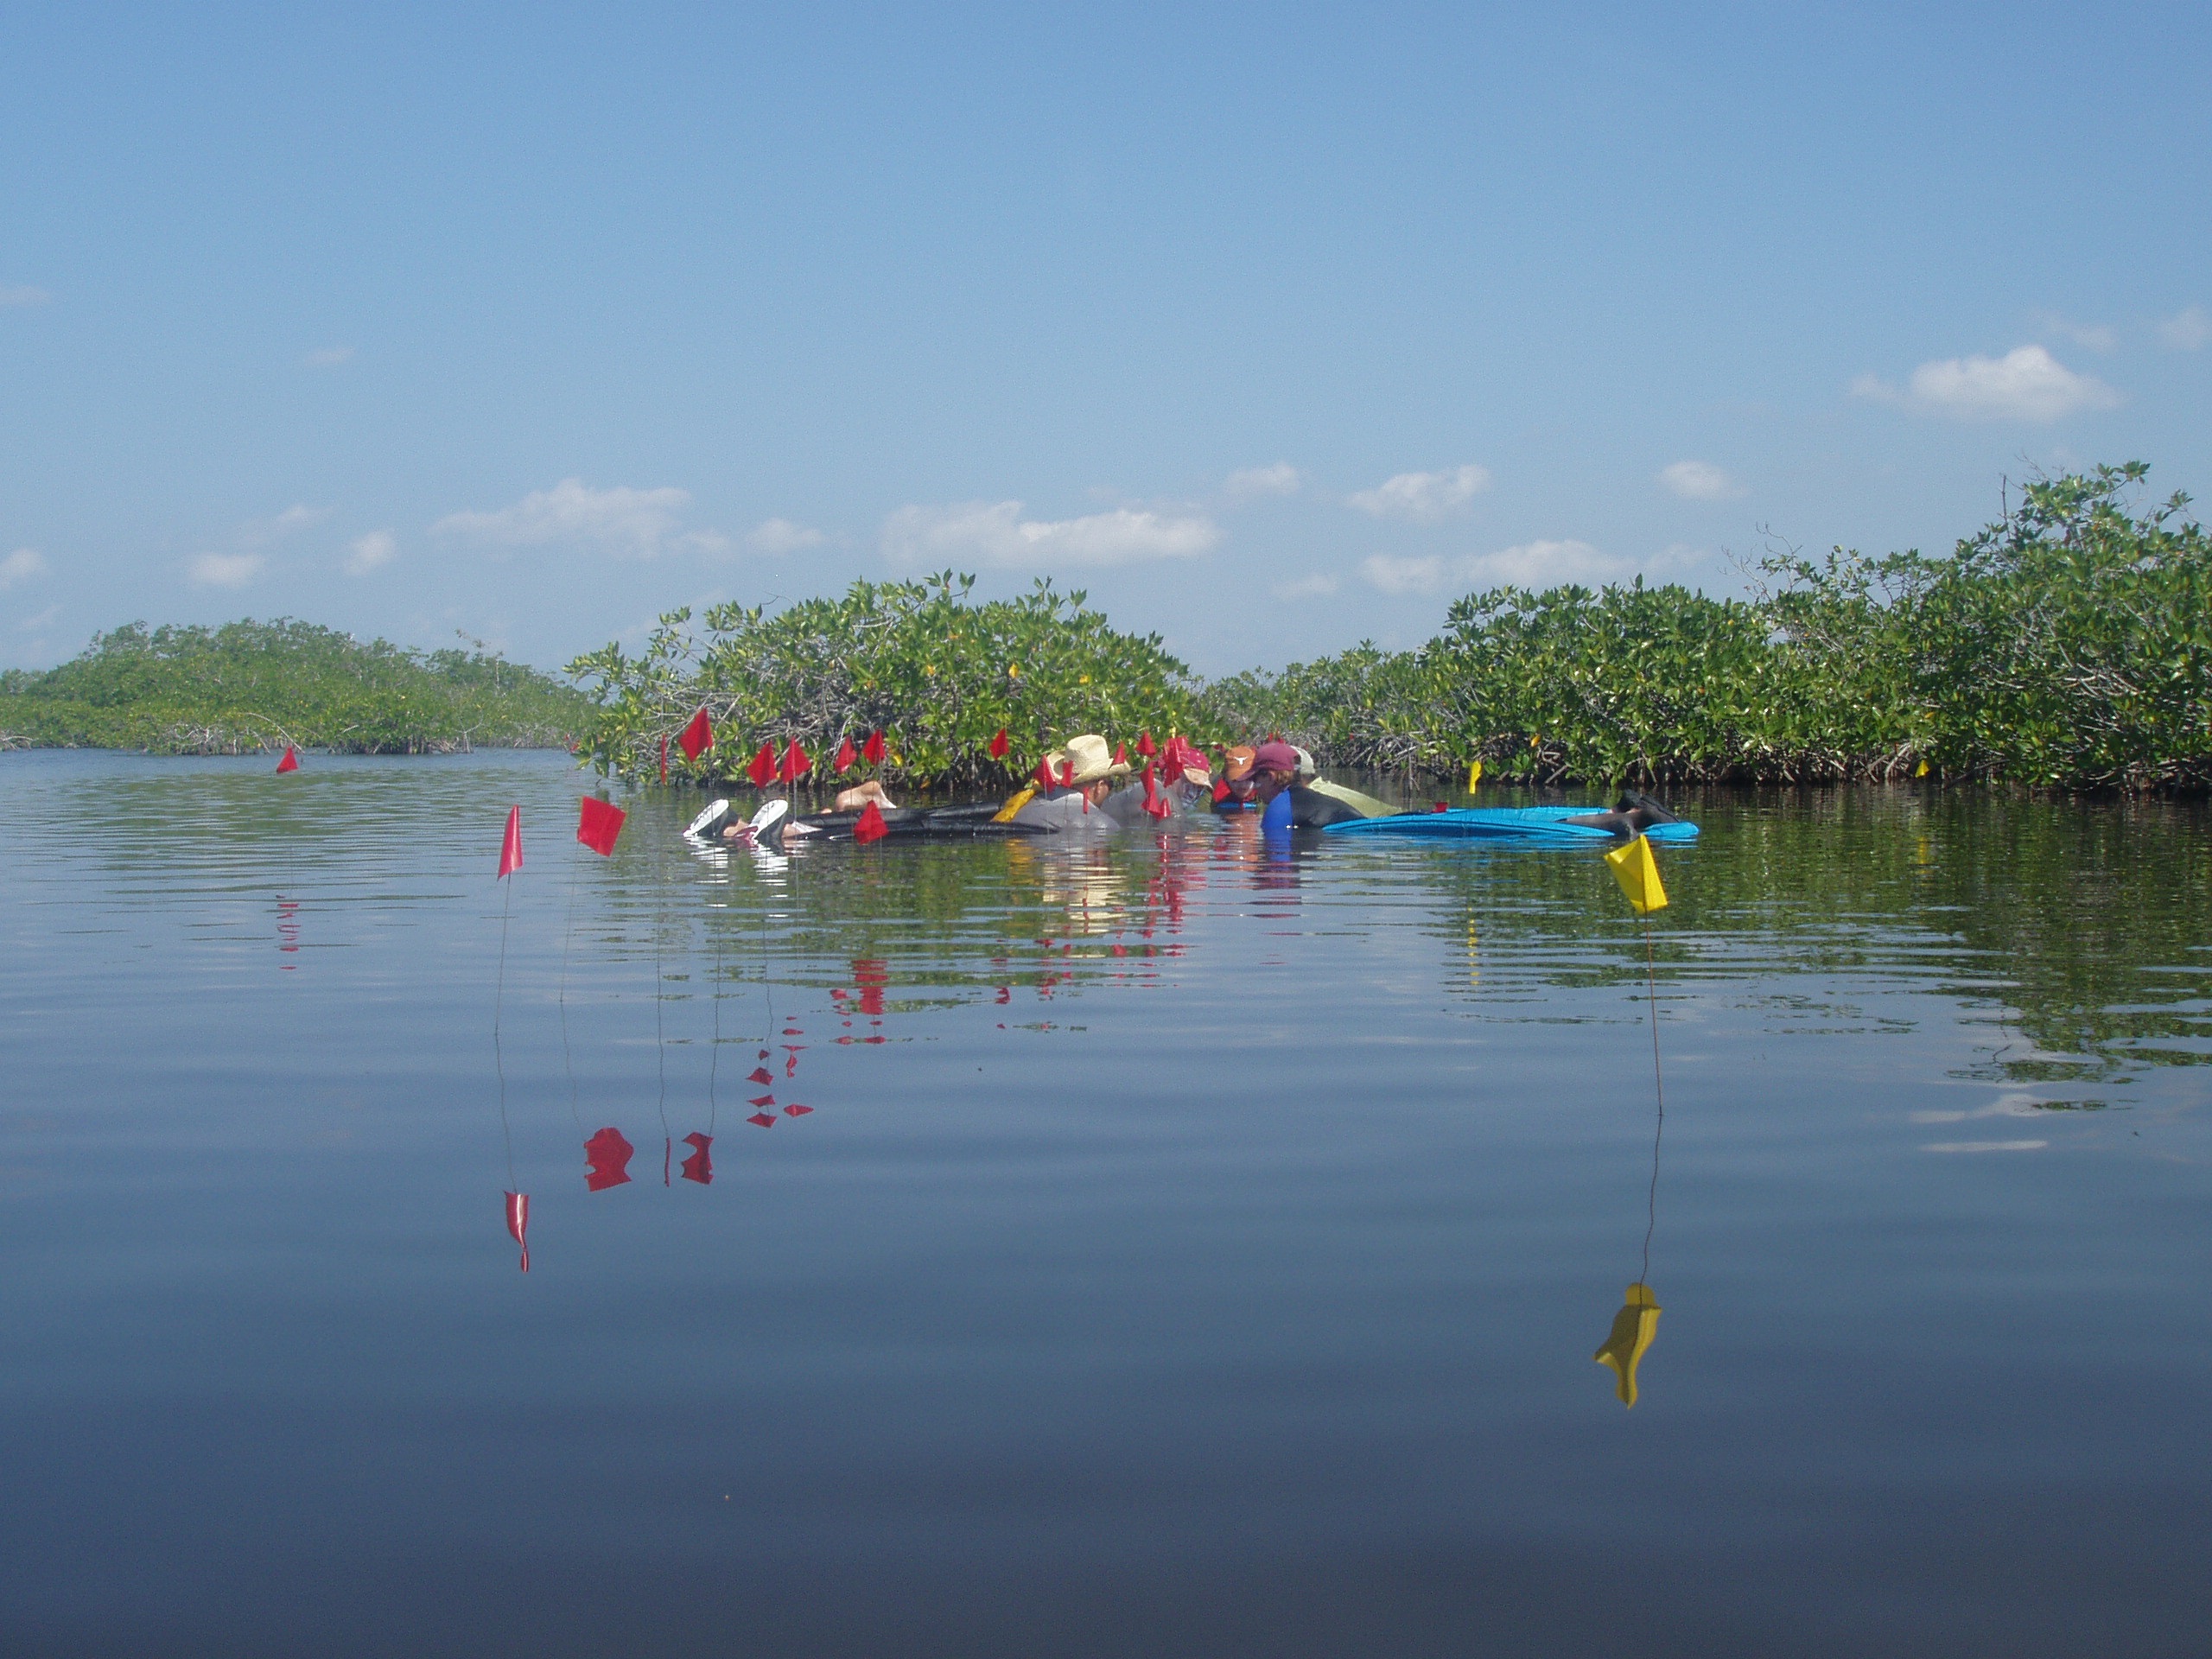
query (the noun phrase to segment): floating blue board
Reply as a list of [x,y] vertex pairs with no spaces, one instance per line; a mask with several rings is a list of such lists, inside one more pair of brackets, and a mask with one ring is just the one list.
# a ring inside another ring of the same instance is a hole
[[[1327,825],[1324,833],[1349,836],[1395,835],[1539,842],[1554,844],[1590,843],[1618,844],[1619,838],[1604,829],[1567,823],[1563,820],[1604,811],[1602,805],[1482,809],[1402,813]],[[1694,841],[1700,832],[1696,824],[1680,821],[1653,825],[1644,833],[1654,843]]]

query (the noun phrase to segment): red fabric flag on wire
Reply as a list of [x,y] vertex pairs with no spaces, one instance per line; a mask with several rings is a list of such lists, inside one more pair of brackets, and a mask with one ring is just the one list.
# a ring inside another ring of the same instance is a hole
[[296,747],[289,743],[275,769],[277,774],[296,772],[301,767]]
[[608,1127],[598,1131],[584,1144],[588,1165],[587,1190],[594,1192],[631,1181],[626,1166],[635,1150],[617,1128]]
[[1063,760],[1059,771],[1059,774],[1057,780],[1060,786],[1071,788],[1074,786],[1076,779],[1076,773],[1071,760]]
[[703,1185],[712,1183],[713,1174],[710,1151],[712,1137],[699,1132],[693,1132],[683,1138],[684,1143],[693,1148],[692,1154],[681,1162],[680,1170],[683,1178]]
[[688,761],[696,762],[701,753],[712,747],[713,740],[711,726],[707,709],[702,704],[680,734],[678,741]]
[[849,734],[842,737],[833,762],[833,769],[839,773],[850,770],[857,762],[859,755]]
[[862,754],[870,764],[880,766],[885,759],[887,750],[885,734],[880,728],[872,732],[862,747]]
[[747,776],[758,787],[766,788],[776,779],[776,760],[772,744],[765,741],[747,767]]
[[529,1215],[530,1200],[529,1194],[508,1192],[505,1193],[507,1230],[520,1247],[520,1271],[529,1272],[529,1255],[526,1236]]
[[793,737],[789,743],[778,771],[778,778],[784,782],[795,782],[804,776],[811,767],[811,761],[798,739]]
[[597,798],[582,798],[576,838],[579,842],[602,856],[611,856],[626,817],[625,810]]
[[988,746],[988,753],[995,760],[1003,760],[1009,752],[1010,745],[1007,728],[1001,727],[992,739]]
[[505,878],[521,868],[524,861],[519,827],[519,806],[512,806],[505,823],[497,874],[499,878]]
[[1147,729],[1141,732],[1137,746],[1137,753],[1141,756],[1150,760],[1159,752]]
[[867,804],[854,824],[853,839],[860,844],[868,844],[888,835],[888,830],[877,803],[871,799]]
[[1112,764],[1124,766],[1128,765],[1128,756],[1127,745],[1123,744],[1117,744]]
[[1054,782],[1047,759],[1040,759],[1033,774],[1039,787],[1050,788]]
[[1141,773],[1145,794],[1143,810],[1157,820],[1164,819],[1171,814],[1172,807],[1161,796],[1157,785],[1154,766],[1147,762]]

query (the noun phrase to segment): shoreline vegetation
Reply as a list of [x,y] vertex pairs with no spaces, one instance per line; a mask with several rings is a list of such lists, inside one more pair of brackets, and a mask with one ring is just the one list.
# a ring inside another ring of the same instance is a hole
[[[1459,599],[1427,645],[1393,652],[1368,643],[1313,661],[1203,681],[1152,635],[1127,634],[1046,580],[1014,599],[976,601],[969,575],[854,586],[777,612],[734,603],[667,613],[634,657],[613,642],[566,665],[572,687],[483,651],[411,652],[290,620],[205,628],[119,628],[53,671],[0,675],[0,747],[76,746],[231,754],[296,744],[372,753],[435,753],[486,746],[569,747],[607,778],[693,786],[741,786],[762,745],[779,758],[797,741],[823,783],[840,743],[884,732],[888,753],[875,774],[906,791],[990,792],[1018,786],[1046,751],[1084,731],[1128,745],[1178,733],[1211,745],[1278,732],[1329,766],[1427,779],[1484,777],[1534,785],[1816,784],[1927,779],[2095,791],[2201,793],[2212,787],[2212,541],[2180,493],[2146,509],[2133,505],[2149,468],[2133,463],[2029,483],[2014,507],[1942,556],[1775,553],[1746,568],[1747,597],[1717,599],[1677,585],[1492,588]],[[693,760],[677,740],[703,708],[715,743]]]
[[243,754],[296,747],[359,754],[422,754],[463,752],[480,747],[571,748],[588,721],[590,705],[575,689],[485,650],[411,651],[288,618],[264,623],[248,620],[216,627],[128,626],[96,637],[80,656],[42,674],[14,670],[0,675],[0,747],[104,747],[172,754]]

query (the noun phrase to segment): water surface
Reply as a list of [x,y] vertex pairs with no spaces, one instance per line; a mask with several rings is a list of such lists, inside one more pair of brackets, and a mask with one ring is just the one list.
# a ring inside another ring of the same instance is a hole
[[[1702,841],[1662,855],[1673,904],[1645,938],[1594,853],[1341,841],[1274,853],[1244,833],[810,851],[785,862],[691,852],[674,835],[697,798],[642,796],[612,861],[573,842],[579,778],[558,754],[268,764],[39,753],[0,758],[5,971],[0,1111],[0,1649],[32,1654],[2200,1654],[2206,1523],[2207,1038],[2212,932],[2202,810],[1863,791],[1694,799]],[[1661,1308],[1628,1408],[1598,1351],[1637,1283]],[[509,885],[492,876],[506,806],[521,804],[527,863]],[[528,1273],[504,1224],[507,1191],[531,1195]],[[633,1150],[592,1175],[585,1144],[609,1128]]]

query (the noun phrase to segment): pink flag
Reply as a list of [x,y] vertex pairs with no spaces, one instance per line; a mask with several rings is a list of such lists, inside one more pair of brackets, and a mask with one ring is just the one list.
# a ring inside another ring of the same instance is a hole
[[688,760],[696,762],[700,753],[712,746],[712,733],[707,709],[702,706],[682,732],[678,741]]
[[296,748],[289,743],[275,770],[279,774],[298,771],[300,765]]
[[512,806],[505,824],[497,874],[499,879],[507,877],[522,868],[524,861],[519,828],[519,806]]
[[507,1228],[511,1235],[521,1248],[520,1271],[529,1272],[529,1255],[526,1236],[529,1217],[530,1198],[528,1194],[509,1192],[505,1194]]
[[582,799],[577,835],[578,841],[602,856],[611,856],[626,817],[624,810],[598,798],[587,797]]

